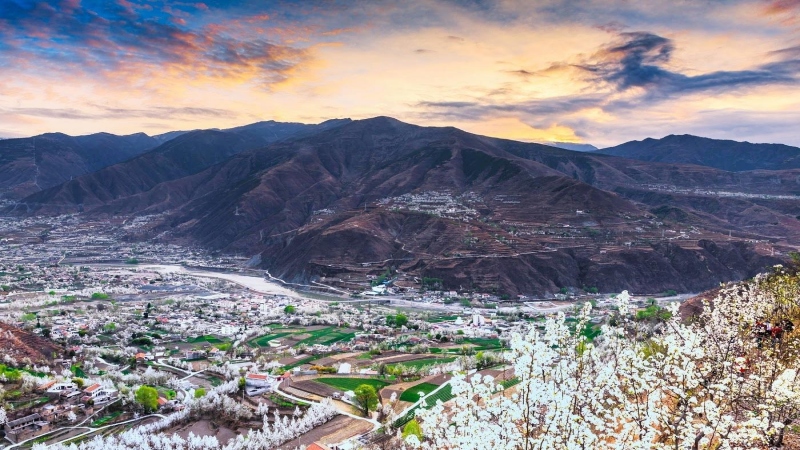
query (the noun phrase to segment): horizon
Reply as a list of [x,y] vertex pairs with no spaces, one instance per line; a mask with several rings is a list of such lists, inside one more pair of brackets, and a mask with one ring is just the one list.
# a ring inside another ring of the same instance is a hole
[[649,137],[685,134],[722,139],[800,146],[800,137],[792,128],[800,119],[800,2],[789,0],[677,3],[597,0],[575,4],[566,0],[527,2],[508,0],[377,2],[207,2],[63,0],[46,3],[17,0],[0,3],[0,60],[4,78],[0,90],[0,137],[14,138],[68,130],[72,136],[104,132],[123,135],[141,132],[151,135],[186,129],[228,128],[263,120],[315,123],[340,116],[362,119],[386,114],[408,123],[456,127],[475,134],[531,142],[587,143],[602,148]]
[[[607,146],[598,146],[591,142],[574,142],[518,139],[512,139],[499,136],[482,135],[457,127],[453,127],[462,131],[473,134],[494,138],[514,140],[520,142],[541,144],[546,145],[565,144],[594,146],[598,150],[602,150],[626,143],[650,139],[661,140],[671,136],[690,136],[703,139],[720,140],[731,140],[724,137],[703,136],[686,133],[673,133],[664,135],[659,137],[653,136],[649,136],[622,142]],[[282,122],[270,119],[265,119],[243,124],[233,125],[224,129],[219,127],[190,129],[184,130],[171,130],[159,133],[147,133],[143,131],[121,134],[111,133],[107,131],[96,131],[83,134],[71,134],[61,131],[49,131],[35,135],[11,137],[12,136],[0,136],[0,140],[13,139],[25,139],[39,136],[47,134],[63,134],[72,137],[78,137],[104,133],[121,136],[140,134],[144,134],[150,137],[154,137],[175,132],[188,132],[208,130],[223,131],[234,128],[242,127],[264,122]],[[451,125],[422,125],[394,118],[393,116],[377,116],[360,119],[353,119],[345,117],[333,118],[325,119],[319,122],[309,123],[304,124],[317,124],[332,120],[345,120],[360,121],[373,119],[381,117],[388,117],[402,122],[411,125],[422,127],[451,127]],[[795,147],[795,146],[781,142],[765,142],[742,140],[734,140],[733,141],[758,145],[784,145]]]

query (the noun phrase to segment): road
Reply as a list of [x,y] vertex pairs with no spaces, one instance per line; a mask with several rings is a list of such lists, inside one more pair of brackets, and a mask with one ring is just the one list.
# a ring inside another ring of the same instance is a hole
[[165,419],[165,416],[160,414],[152,414],[100,427],[94,428],[80,425],[82,424],[101,411],[102,409],[88,417],[78,425],[67,427],[62,427],[42,435],[37,436],[7,447],[3,450],[9,450],[19,448],[29,442],[37,440],[44,436],[58,432],[68,430],[87,429],[87,431],[77,435],[68,437],[62,440],[52,443],[51,445],[66,441],[73,440],[113,427],[144,420],[153,417],[157,417],[161,419]]

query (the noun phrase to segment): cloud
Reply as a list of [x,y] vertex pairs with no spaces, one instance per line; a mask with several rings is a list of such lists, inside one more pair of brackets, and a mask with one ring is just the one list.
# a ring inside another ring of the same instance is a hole
[[516,76],[526,79],[528,78],[536,75],[536,73],[534,72],[522,69],[517,69],[519,70],[510,70],[506,71],[506,72]]
[[418,102],[415,106],[424,110],[422,116],[428,118],[450,117],[475,121],[481,120],[501,114],[521,114],[527,117],[544,119],[548,123],[552,121],[554,117],[577,112],[584,109],[595,107],[602,103],[606,97],[598,94],[584,94],[586,95],[567,96],[543,99],[534,99],[516,102],[498,101],[492,101],[487,98],[472,102],[452,101],[435,102],[431,101]]
[[93,110],[82,110],[71,108],[43,108],[27,107],[9,108],[1,111],[5,113],[36,117],[83,120],[92,119],[123,119],[138,118],[161,119],[166,117],[175,118],[224,118],[239,117],[238,113],[223,109],[192,107],[177,107],[159,106],[143,109],[117,108],[93,105]]
[[78,119],[82,120],[95,118],[95,116],[85,113],[87,112],[71,108],[12,108],[4,111],[4,112],[28,116],[52,118],[65,119]]
[[137,76],[173,72],[181,73],[188,77],[230,78],[245,81],[253,80],[266,86],[285,80],[293,70],[309,58],[308,50],[274,42],[252,30],[255,35],[240,35],[212,26],[184,26],[192,17],[177,7],[203,12],[208,9],[203,3],[178,4],[156,10],[124,1],[117,4],[108,2],[85,6],[81,3],[64,1],[56,4],[6,1],[0,4],[0,65],[10,68],[20,67],[41,73],[81,73],[92,76]]
[[676,48],[672,40],[649,32],[627,32],[618,34],[620,41],[600,50],[590,62],[574,65],[589,74],[592,81],[612,84],[619,92],[636,87],[645,89],[651,97],[664,97],[678,94],[756,86],[799,83],[800,63],[797,59],[787,59],[777,62],[757,66],[749,70],[731,71],[718,71],[697,75],[686,75],[666,68]]

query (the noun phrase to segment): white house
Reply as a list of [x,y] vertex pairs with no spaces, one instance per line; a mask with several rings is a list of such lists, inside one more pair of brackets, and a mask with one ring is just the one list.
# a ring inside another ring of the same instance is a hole
[[246,386],[256,387],[261,388],[265,388],[272,387],[274,383],[274,379],[266,374],[262,374],[248,373],[245,377]]
[[345,362],[340,365],[337,372],[339,374],[350,374],[351,372],[352,367],[350,363]]
[[59,395],[63,393],[67,393],[76,390],[77,386],[73,383],[69,382],[63,382],[61,383],[57,383],[55,384],[47,390],[47,394],[52,394]]

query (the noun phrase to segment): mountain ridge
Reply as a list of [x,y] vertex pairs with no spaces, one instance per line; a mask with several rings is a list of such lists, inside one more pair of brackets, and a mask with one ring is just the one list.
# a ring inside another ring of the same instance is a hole
[[[442,278],[446,287],[518,293],[553,293],[564,287],[594,286],[610,292],[626,289],[699,290],[722,282],[749,277],[781,259],[770,255],[764,244],[785,250],[800,239],[799,202],[772,197],[776,194],[793,198],[800,195],[800,171],[729,172],[702,166],[648,162],[476,135],[451,127],[421,127],[383,116],[343,123],[264,146],[245,135],[210,130],[187,133],[142,156],[29,197],[22,202],[37,214],[82,211],[92,217],[158,216],[143,229],[130,233],[129,240],[153,238],[202,246],[217,251],[258,255],[259,265],[284,280],[301,283],[322,280],[350,290],[347,280],[390,268],[419,277]],[[185,171],[143,180],[153,167],[188,167],[185,159],[202,147],[214,157]],[[733,191],[746,187],[740,196],[720,196],[715,193]],[[172,161],[138,161],[166,154]],[[709,272],[703,277],[694,277],[698,270]]]
[[660,139],[648,138],[638,141],[632,141],[597,151],[600,153],[652,162],[693,164],[717,168],[723,170],[739,172],[754,170],[783,170],[800,168],[800,148],[779,144],[764,144],[707,138],[685,134],[679,135],[671,134]]

